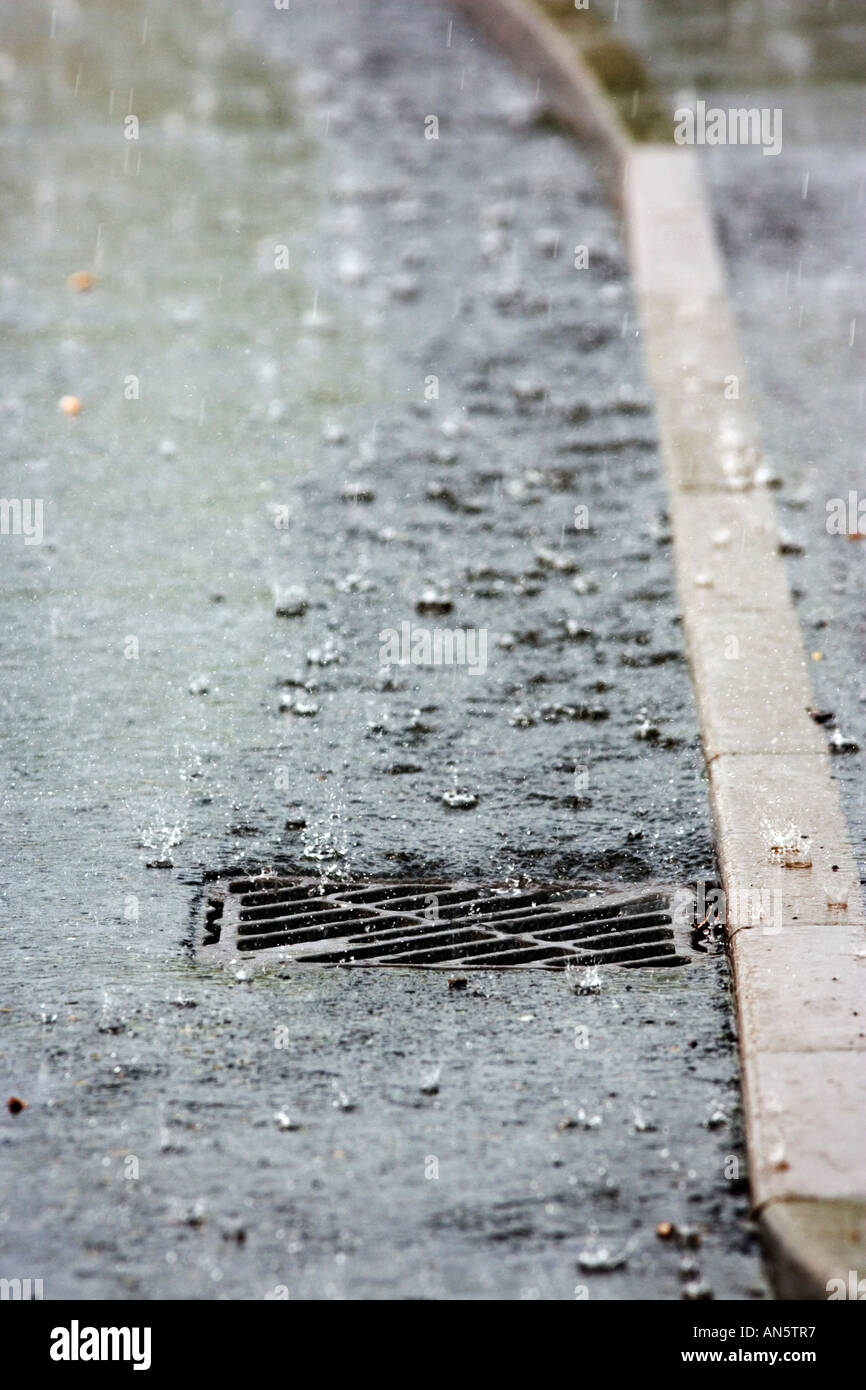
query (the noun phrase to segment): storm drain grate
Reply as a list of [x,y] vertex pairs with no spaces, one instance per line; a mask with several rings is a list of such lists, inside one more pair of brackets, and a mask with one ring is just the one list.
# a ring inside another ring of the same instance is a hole
[[357,967],[514,968],[563,969],[569,965],[679,966],[695,958],[690,945],[691,920],[679,927],[671,888],[591,894],[564,883],[533,887],[483,886],[462,882],[414,881],[323,882],[320,878],[250,877],[219,882],[210,889],[198,944],[198,958],[237,965],[245,961],[252,965],[283,963]]

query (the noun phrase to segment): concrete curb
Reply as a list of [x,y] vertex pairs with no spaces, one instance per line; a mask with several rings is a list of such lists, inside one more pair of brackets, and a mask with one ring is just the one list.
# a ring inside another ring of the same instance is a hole
[[632,144],[573,45],[527,0],[453,0],[533,75],[541,79],[554,108],[581,138],[592,142],[605,160],[625,222],[670,495],[678,585],[710,787],[736,993],[752,1196],[777,1294],[783,1298],[826,1299],[829,1282],[866,1268],[866,931],[858,874],[824,739],[806,711],[813,702],[807,660],[779,552],[774,507],[754,481],[761,450],[743,398],[746,388],[720,256],[692,149]]

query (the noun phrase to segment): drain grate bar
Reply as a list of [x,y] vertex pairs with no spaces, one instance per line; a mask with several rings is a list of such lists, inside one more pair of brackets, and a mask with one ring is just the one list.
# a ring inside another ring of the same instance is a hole
[[690,940],[691,921],[681,926],[673,919],[673,889],[656,885],[600,894],[566,883],[521,886],[414,880],[348,881],[266,876],[219,880],[211,889],[197,943],[198,958],[230,964],[243,960],[257,967],[274,964],[362,967],[489,968],[529,968],[562,969],[569,965],[618,965],[629,968],[682,965],[696,959]]

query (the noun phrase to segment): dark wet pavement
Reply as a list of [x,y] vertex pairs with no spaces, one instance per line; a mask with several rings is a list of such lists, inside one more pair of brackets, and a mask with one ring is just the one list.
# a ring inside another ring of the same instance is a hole
[[[439,974],[301,971],[247,981],[197,963],[189,952],[205,873],[226,867],[482,878],[571,877],[588,886],[710,876],[712,855],[701,760],[674,596],[659,463],[618,227],[579,149],[544,123],[535,95],[445,7],[358,3],[273,9],[103,4],[73,11],[46,5],[5,16],[4,396],[10,449],[3,495],[45,498],[45,543],[4,535],[0,551],[10,603],[4,658],[4,1084],[30,1108],[2,1118],[2,1274],[44,1278],[46,1297],[261,1297],[283,1285],[295,1297],[504,1297],[677,1298],[688,1283],[739,1299],[763,1289],[748,1213],[725,963],[712,957],[675,971],[603,971],[601,993],[578,997],[562,974],[481,972],[462,993]],[[486,668],[383,665],[383,633],[406,624],[486,633]],[[667,1220],[698,1229],[679,1247],[654,1233]],[[90,293],[69,293],[65,276],[87,268],[98,277]],[[62,394],[81,398],[80,417],[56,412]],[[139,139],[123,138],[127,114],[139,115]],[[589,268],[575,269],[575,246],[589,247]]]

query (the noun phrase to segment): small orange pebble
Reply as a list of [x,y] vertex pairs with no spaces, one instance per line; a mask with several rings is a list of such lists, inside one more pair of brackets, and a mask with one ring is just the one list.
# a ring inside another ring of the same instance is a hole
[[816,662],[823,660],[823,653],[818,651],[813,651],[811,654],[811,659]]
[[70,275],[67,280],[67,287],[71,290],[78,292],[87,291],[93,288],[95,282],[95,278],[90,272],[84,271],[77,271]]
[[77,397],[70,395],[66,395],[60,398],[59,405],[60,411],[67,415],[73,416],[81,414],[81,402]]
[[660,1222],[656,1228],[656,1234],[660,1239],[665,1240],[670,1239],[676,1231],[673,1224],[669,1222]]
[[14,1115],[19,1113],[28,1108],[28,1103],[17,1097],[13,1096],[8,1099],[7,1103],[7,1107],[10,1113]]

